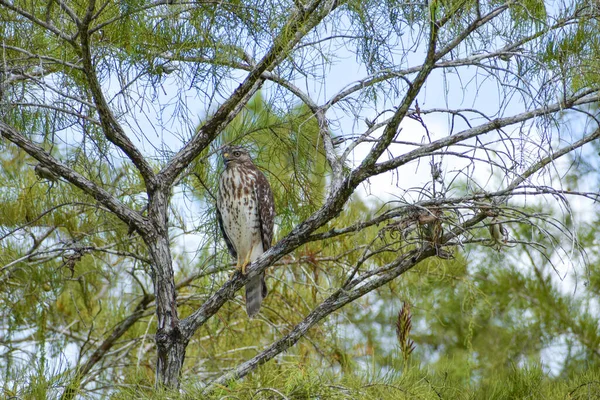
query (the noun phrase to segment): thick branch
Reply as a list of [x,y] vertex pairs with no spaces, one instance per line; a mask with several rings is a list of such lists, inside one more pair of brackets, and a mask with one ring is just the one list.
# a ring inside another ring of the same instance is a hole
[[[429,75],[433,69],[436,59],[435,49],[437,38],[438,28],[433,20],[430,25],[430,39],[425,60],[419,72],[413,82],[409,83],[409,87],[403,100],[392,117],[387,124],[379,140],[369,152],[363,160],[358,168],[352,172],[353,181],[358,184],[366,178],[365,172],[370,169],[389,146],[396,136],[398,131],[398,127],[406,115],[410,106],[416,98]],[[352,146],[345,150],[344,159],[353,146]]]
[[88,83],[103,129],[104,133],[108,140],[124,152],[135,165],[144,179],[146,186],[150,191],[154,190],[154,172],[139,150],[135,146],[127,136],[125,132],[113,114],[104,95],[100,82],[98,80],[95,68],[92,61],[92,53],[90,43],[89,27],[95,6],[95,2],[91,1],[88,7],[86,16],[79,26],[79,30],[81,42],[81,51],[83,67]]
[[210,392],[216,385],[224,385],[231,381],[241,378],[259,366],[267,362],[279,354],[293,346],[305,335],[308,330],[324,318],[345,305],[394,279],[411,268],[419,262],[434,255],[436,251],[432,246],[420,252],[413,251],[398,258],[388,265],[389,271],[377,279],[362,287],[353,291],[338,290],[318,306],[310,313],[290,332],[253,358],[245,362],[232,371],[228,372],[211,383],[204,393]]
[[147,225],[146,219],[136,212],[130,209],[109,193],[94,183],[57,160],[40,147],[27,139],[13,128],[0,120],[0,135],[4,137],[26,152],[45,166],[88,194],[94,198],[107,208],[128,225],[133,226],[141,232],[147,231],[151,228]]

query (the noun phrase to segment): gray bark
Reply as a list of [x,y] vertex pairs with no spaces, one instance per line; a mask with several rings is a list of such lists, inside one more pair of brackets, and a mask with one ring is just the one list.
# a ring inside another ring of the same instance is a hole
[[155,338],[157,346],[156,381],[157,385],[174,388],[178,388],[181,370],[185,357],[185,350],[189,340],[183,336],[180,327],[180,321],[178,316],[172,259],[168,234],[168,211],[169,197],[164,190],[158,190],[151,195],[148,210],[154,230],[152,234],[143,236],[149,250],[153,263],[151,272],[155,295],[156,311],[158,323],[157,332]]

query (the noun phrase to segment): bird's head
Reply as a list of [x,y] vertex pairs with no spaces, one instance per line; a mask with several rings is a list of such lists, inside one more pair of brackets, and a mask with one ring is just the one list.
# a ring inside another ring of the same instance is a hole
[[224,162],[226,166],[230,163],[237,163],[241,164],[246,163],[252,163],[252,160],[248,151],[248,150],[243,147],[239,146],[226,146],[222,148],[221,152]]

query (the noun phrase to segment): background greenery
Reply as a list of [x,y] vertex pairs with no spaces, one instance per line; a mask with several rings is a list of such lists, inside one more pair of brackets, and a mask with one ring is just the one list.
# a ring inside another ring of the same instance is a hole
[[[600,214],[592,192],[598,194],[598,146],[596,142],[554,167],[559,171],[550,183],[584,199],[570,204],[568,194],[555,192],[528,200],[514,198],[496,205],[509,232],[508,244],[494,246],[484,223],[469,232],[464,242],[450,244],[452,256],[430,257],[396,279],[333,313],[291,348],[241,380],[214,389],[211,398],[439,399],[600,398],[600,256],[597,239]],[[4,138],[0,143],[0,394],[6,398],[56,398],[76,380],[81,398],[202,398],[204,385],[251,358],[290,330],[344,282],[355,267],[362,273],[394,261],[397,256],[433,239],[422,225],[408,232],[387,221],[344,236],[305,243],[267,269],[268,294],[259,319],[247,320],[240,293],[196,332],[187,348],[180,393],[155,388],[156,327],[150,256],[141,237],[94,199],[62,179],[52,183],[35,175],[33,158]],[[156,170],[172,157],[176,145],[154,133],[169,130],[171,140],[185,143],[203,124],[228,91],[252,65],[244,51],[262,56],[275,35],[287,32],[286,20],[295,3],[240,1],[161,4],[146,8],[144,1],[107,2],[94,31],[94,61],[106,92],[115,94],[110,105],[131,134],[144,144]],[[184,318],[196,310],[230,278],[231,262],[216,226],[214,196],[221,165],[216,149],[230,141],[247,146],[272,185],[277,206],[276,241],[318,210],[326,200],[332,174],[314,110],[278,87],[268,86],[252,98],[224,131],[193,161],[173,189],[169,225],[179,314]],[[0,2],[0,35],[3,45],[0,95],[2,120],[27,133],[30,139],[133,209],[144,213],[145,185],[136,168],[115,152],[100,126],[83,71],[72,67],[80,57],[38,21],[62,22],[64,31],[76,28],[58,2]],[[448,61],[506,42],[519,44],[494,58],[507,61],[489,72],[529,109],[572,94],[598,91],[598,11],[587,1],[564,4],[528,1],[510,2],[509,12],[488,29],[465,39]],[[279,60],[280,76],[293,82],[301,71],[318,83],[320,70],[343,46],[369,74],[384,74],[426,49],[431,19],[448,19],[439,33],[440,46],[452,42],[474,17],[504,2],[435,1],[428,5],[389,1],[340,1],[341,16],[333,15],[293,54]],[[331,130],[341,144],[357,137],[348,126],[362,126],[377,111],[396,104],[406,78],[392,75],[372,82],[337,110],[352,123]],[[531,125],[516,128],[510,144],[523,144],[523,158],[534,136],[524,138],[527,129],[541,131],[541,146],[559,146],[589,130],[597,117],[596,101],[572,114],[543,115]],[[356,191],[341,213],[317,232],[364,222],[412,201],[401,181],[392,201]],[[473,173],[450,178],[440,187],[435,178],[414,192],[418,200],[469,196],[485,187],[481,176]],[[493,146],[506,132],[483,144],[492,149],[489,163],[506,165],[489,173],[502,186],[517,157]],[[155,108],[148,106],[172,87],[194,87],[200,94],[192,102],[178,97]],[[127,322],[127,329],[83,377],[76,370],[91,360],[113,331]],[[136,126],[135,118],[162,108],[174,114],[156,117],[161,123],[153,133]],[[457,209],[443,210],[445,230],[458,225]],[[54,94],[42,80],[61,81],[62,93]],[[327,50],[313,48],[322,38],[336,44]],[[87,5],[67,2],[80,15]],[[398,316],[404,304],[410,305],[410,315]],[[334,42],[336,34],[349,36],[348,42]],[[13,11],[14,6],[31,13],[31,18]],[[501,101],[495,117],[510,107]],[[504,67],[515,75],[498,77]],[[44,59],[44,73],[33,70]],[[471,73],[456,72],[469,81]],[[454,119],[446,124],[452,134]],[[421,118],[419,109],[410,116]]]

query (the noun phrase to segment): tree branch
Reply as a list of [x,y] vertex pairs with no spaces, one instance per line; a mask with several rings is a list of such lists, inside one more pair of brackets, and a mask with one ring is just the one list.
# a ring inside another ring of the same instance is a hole
[[539,108],[509,117],[495,119],[486,123],[450,136],[445,137],[422,146],[401,156],[377,164],[370,170],[371,176],[386,172],[399,167],[411,161],[428,155],[434,151],[483,134],[514,124],[521,122],[543,115],[547,115],[576,105],[589,104],[596,102],[600,100],[600,94],[594,94],[581,96],[577,95],[569,98],[562,102],[558,102],[548,106]]
[[67,35],[51,23],[47,23],[37,18],[32,14],[24,10],[19,8],[8,2],[4,0],[0,0],[0,4],[8,9],[9,9],[43,28],[52,33],[63,40],[74,46],[75,46],[75,42],[73,38]]
[[13,128],[4,122],[0,120],[0,135],[4,137],[26,152],[45,166],[88,194],[94,198],[127,224],[133,226],[141,232],[148,232],[150,228],[145,218],[138,213],[132,210],[126,206],[108,192],[53,157],[42,148],[27,139]]
[[113,114],[105,98],[92,61],[92,57],[89,28],[92,18],[95,6],[95,1],[90,0],[86,15],[79,25],[79,31],[81,46],[82,63],[88,83],[103,129],[104,133],[108,140],[124,152],[138,169],[144,180],[147,188],[150,193],[154,190],[154,172],[139,150],[135,146],[127,136],[125,132]]

